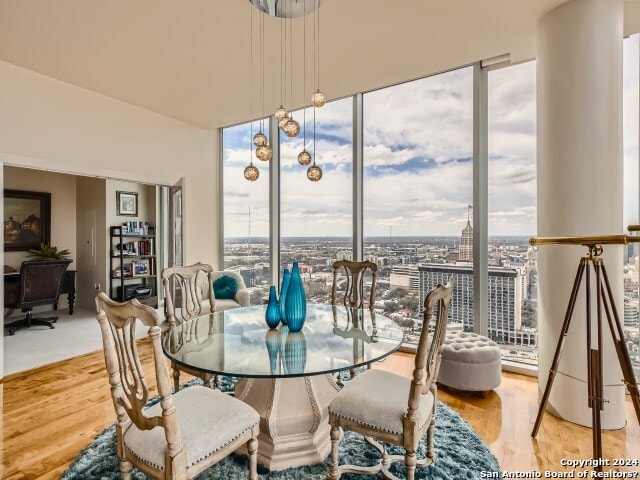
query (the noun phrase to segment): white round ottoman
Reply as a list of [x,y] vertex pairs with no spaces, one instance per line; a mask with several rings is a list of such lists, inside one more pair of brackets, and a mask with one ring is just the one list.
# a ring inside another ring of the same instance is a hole
[[438,378],[438,383],[459,390],[479,392],[486,397],[489,391],[499,386],[501,382],[501,353],[498,344],[486,337],[470,332],[451,332],[446,334],[443,346],[441,363]]

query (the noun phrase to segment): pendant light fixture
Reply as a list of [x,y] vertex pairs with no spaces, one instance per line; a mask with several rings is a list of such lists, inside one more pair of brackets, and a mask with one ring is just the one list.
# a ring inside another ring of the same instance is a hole
[[253,165],[252,161],[251,161],[250,165],[244,168],[244,178],[249,181],[251,182],[256,181],[259,177],[259,172],[258,168]]
[[[244,178],[251,182],[256,181],[259,177],[259,172],[258,168],[253,165],[252,148],[249,149],[250,155],[250,164],[244,170]],[[251,122],[250,132],[250,136],[252,136],[253,128],[253,122]]]
[[[250,113],[253,114],[253,9],[251,9],[250,34],[250,68],[249,72],[250,84],[250,93],[249,97],[250,103]],[[244,177],[247,181],[252,182],[256,181],[259,177],[259,170],[253,164],[253,150],[251,146],[249,150],[250,154],[250,164],[244,168]],[[256,139],[253,135],[253,120],[250,123],[250,138],[253,138],[253,143],[256,144]]]
[[[293,25],[292,20],[289,20],[289,43],[290,63],[289,67],[290,79],[290,92],[289,101],[293,102],[293,74],[294,70],[293,55]],[[293,112],[290,112],[287,121],[282,126],[282,131],[289,137],[296,137],[300,131],[300,125],[293,117]]]
[[264,33],[264,15],[260,15],[260,20],[260,88],[261,90],[260,95],[262,103],[262,116],[260,122],[260,130],[253,138],[253,142],[256,147],[256,157],[262,161],[269,161],[272,157],[273,154],[272,149],[268,144],[268,140],[266,136],[263,132],[264,115]]
[[321,168],[316,165],[316,122],[315,113],[316,109],[314,106],[314,116],[313,123],[314,121],[313,134],[313,165],[310,166],[307,171],[307,176],[310,181],[315,182],[319,181],[322,177],[323,172]]
[[326,102],[326,97],[320,90],[320,17],[319,8],[314,9],[314,78],[316,90],[311,97],[311,101],[314,107],[321,108]]
[[[303,110],[303,149],[298,155],[298,160],[299,164],[304,166],[309,165],[312,159],[310,153],[306,149],[306,106]],[[306,53],[307,49],[306,34],[306,3],[305,8],[303,22],[303,89],[306,89],[307,86],[306,81]]]

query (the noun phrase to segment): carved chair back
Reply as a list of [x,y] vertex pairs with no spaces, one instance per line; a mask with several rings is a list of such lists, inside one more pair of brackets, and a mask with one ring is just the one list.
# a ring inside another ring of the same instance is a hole
[[[420,403],[420,397],[431,391],[435,394],[435,386],[440,366],[442,347],[445,338],[450,304],[455,281],[452,277],[446,286],[439,285],[427,293],[424,303],[423,326],[418,345],[408,403],[407,419],[415,421]],[[429,336],[429,325],[434,318],[433,311],[435,310],[435,320],[433,333]]]
[[207,264],[197,263],[190,266],[177,266],[165,268],[161,274],[165,297],[165,313],[168,324],[172,326],[208,313],[213,313],[215,309],[215,298],[213,290],[213,268]]
[[347,260],[334,261],[333,269],[332,305],[338,305],[338,293],[337,289],[338,283],[338,274],[341,273],[346,277],[346,287],[342,301],[345,306],[356,308],[365,308],[364,282],[365,278],[370,271],[371,275],[371,287],[369,295],[367,308],[372,309],[375,299],[375,291],[377,271],[377,265],[369,261],[355,262]]
[[[96,297],[97,317],[102,334],[106,367],[108,372],[112,395],[117,417],[117,442],[120,450],[123,435],[132,422],[141,430],[148,430],[158,426],[164,428],[168,455],[172,458],[179,454],[184,454],[181,445],[178,421],[171,392],[171,384],[161,345],[161,330],[159,326],[161,319],[157,312],[151,307],[140,303],[135,299],[125,303],[115,302],[101,291]],[[148,416],[143,413],[143,408],[149,398],[149,389],[138,354],[136,343],[136,324],[139,320],[149,328],[148,334],[153,348],[154,366],[162,414],[157,416]]]

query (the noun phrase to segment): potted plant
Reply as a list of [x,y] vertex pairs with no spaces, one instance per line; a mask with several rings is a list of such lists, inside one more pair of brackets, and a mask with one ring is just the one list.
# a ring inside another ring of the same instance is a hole
[[49,260],[55,260],[68,258],[70,251],[66,249],[62,250],[58,250],[58,248],[49,244],[42,243],[39,248],[35,249],[28,249],[28,256],[36,259]]

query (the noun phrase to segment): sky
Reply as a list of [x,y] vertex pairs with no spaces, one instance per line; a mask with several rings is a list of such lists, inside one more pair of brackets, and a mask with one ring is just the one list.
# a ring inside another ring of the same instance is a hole
[[[364,236],[459,235],[467,220],[468,205],[472,204],[472,68],[467,67],[363,94],[364,192]],[[281,228],[283,237],[352,236],[352,98],[346,98],[328,103],[315,111],[315,150],[313,109],[294,112],[294,117],[305,129],[294,139],[281,134]],[[536,235],[536,106],[535,61],[489,71],[489,235]],[[268,164],[255,159],[250,138],[260,129],[268,134],[266,120],[261,128],[260,122],[231,127],[223,131],[224,227],[226,237],[243,237],[249,235],[249,209],[252,236],[268,236],[269,177]],[[638,223],[638,55],[639,43],[637,35],[624,41],[623,126],[624,130],[625,224]],[[304,144],[323,171],[322,180],[314,183],[306,179],[306,168],[297,163],[297,156]],[[257,182],[246,182],[242,172],[251,160],[261,171]]]

